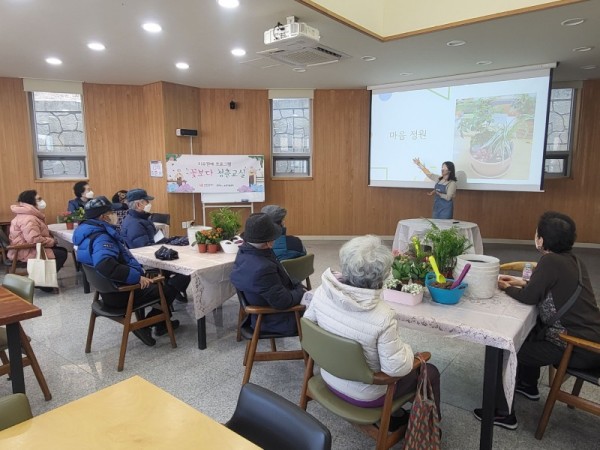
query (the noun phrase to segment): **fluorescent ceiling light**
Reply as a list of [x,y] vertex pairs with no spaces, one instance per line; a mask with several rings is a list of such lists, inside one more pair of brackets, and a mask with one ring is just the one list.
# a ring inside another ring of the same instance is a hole
[[246,52],[244,49],[238,48],[234,48],[236,49],[231,50],[232,55],[237,56],[243,56],[247,53]]
[[63,62],[59,59],[54,57],[50,57],[45,59],[48,64],[55,65],[61,65],[62,63]]
[[145,31],[153,33],[157,33],[161,31],[162,31],[162,27],[159,24],[155,23],[150,22],[142,24],[142,27]]
[[239,0],[218,0],[218,3],[221,7],[226,8],[237,8],[239,5]]
[[189,69],[189,64],[188,64],[184,62],[179,62],[175,64],[176,67],[181,70],[185,70]]
[[96,51],[101,51],[105,50],[106,46],[101,43],[97,42],[91,42],[87,44],[88,48],[89,48]]

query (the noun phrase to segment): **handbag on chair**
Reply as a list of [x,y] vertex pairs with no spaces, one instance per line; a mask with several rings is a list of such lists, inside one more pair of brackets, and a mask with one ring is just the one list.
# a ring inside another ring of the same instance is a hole
[[42,247],[42,243],[36,243],[36,258],[31,258],[27,260],[27,270],[29,278],[34,281],[36,287],[50,287],[57,288],[58,286],[56,265],[56,261],[53,259],[48,259],[45,251]]
[[437,450],[441,449],[440,423],[439,414],[434,399],[433,389],[427,375],[427,363],[418,355],[415,356],[421,360],[420,371],[417,382],[416,394],[413,401],[404,441],[404,450],[415,450],[420,449]]

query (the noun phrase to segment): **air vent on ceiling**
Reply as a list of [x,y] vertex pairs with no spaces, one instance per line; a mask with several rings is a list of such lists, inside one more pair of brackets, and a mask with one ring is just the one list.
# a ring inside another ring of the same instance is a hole
[[295,67],[307,67],[333,63],[351,57],[349,55],[317,43],[312,45],[309,42],[307,46],[300,45],[296,42],[293,48],[275,48],[262,51],[257,53]]

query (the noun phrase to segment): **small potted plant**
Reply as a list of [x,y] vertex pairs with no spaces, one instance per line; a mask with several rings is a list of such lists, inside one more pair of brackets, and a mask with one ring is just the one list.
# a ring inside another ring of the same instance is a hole
[[432,255],[434,256],[440,271],[446,277],[451,278],[453,269],[456,265],[456,258],[464,253],[473,246],[467,237],[463,235],[457,227],[452,227],[448,229],[441,229],[434,223],[430,221],[431,227],[425,234],[425,240],[431,244],[432,250]]
[[195,236],[195,241],[191,244],[193,245],[197,245],[199,253],[206,253],[207,251],[207,237],[205,234],[206,229],[201,231],[196,231]]
[[221,239],[232,240],[236,234],[241,230],[241,217],[239,213],[228,207],[224,207],[210,213],[210,219],[213,229],[221,229]]
[[403,283],[399,280],[392,277],[387,280],[384,285],[383,296],[384,300],[411,306],[418,304],[422,301],[425,288],[422,284],[415,283],[410,280],[406,283]]
[[60,223],[65,223],[66,225],[67,230],[72,230],[74,227],[74,222],[75,220],[72,213],[68,211],[60,213],[57,217],[57,222]]
[[218,252],[219,248],[219,244],[222,239],[222,228],[212,228],[214,229],[202,231],[206,234],[207,253],[214,253]]

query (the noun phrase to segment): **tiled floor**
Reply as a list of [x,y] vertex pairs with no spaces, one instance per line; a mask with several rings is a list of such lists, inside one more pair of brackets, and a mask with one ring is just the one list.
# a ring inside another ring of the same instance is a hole
[[[23,323],[54,397],[46,403],[30,368],[25,369],[26,385],[33,412],[37,415],[136,374],[141,376],[222,423],[230,417],[235,407],[243,373],[242,361],[245,343],[234,341],[238,307],[237,300],[231,298],[223,305],[223,326],[216,327],[213,315],[207,317],[208,348],[203,351],[197,349],[195,321],[189,306],[177,302],[175,316],[183,324],[176,332],[178,348],[171,349],[167,336],[158,338],[156,347],[146,347],[132,335],[129,342],[124,372],[116,371],[121,332],[120,325],[101,318],[97,322],[91,354],[85,354],[84,349],[92,294],[84,294],[79,277],[69,262],[61,275],[61,294],[54,295],[36,291],[35,303],[43,309],[43,316]],[[479,441],[479,424],[470,412],[481,404],[484,350],[481,346],[406,329],[402,337],[416,349],[431,351],[432,361],[442,372],[443,447],[449,449],[476,449]],[[597,428],[600,424],[598,417],[557,404],[543,440],[538,442],[533,436],[548,390],[545,376],[540,388],[542,396],[541,402],[531,402],[517,395],[516,406],[519,428],[515,431],[494,429],[494,449],[599,449]],[[250,380],[284,396],[294,402],[298,402],[303,370],[302,361],[256,363]],[[344,450],[373,448],[375,443],[349,424],[327,412],[317,404],[310,404],[308,409],[331,430],[335,449]],[[337,253],[343,241],[306,241],[307,249],[315,254],[316,273],[311,279],[314,288],[320,284],[320,273],[329,266],[337,267]],[[502,261],[538,259],[533,246],[514,246],[486,244],[486,254],[497,255]],[[600,250],[576,249],[592,274],[595,291],[600,294]],[[0,381],[0,396],[11,392],[10,381],[3,377]],[[591,394],[600,401],[599,389],[584,388],[584,394]],[[283,344],[289,348],[297,346],[297,341],[291,340]],[[200,441],[197,448],[203,448]]]

